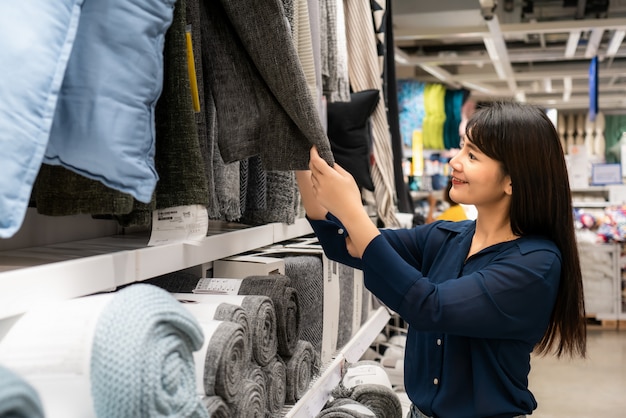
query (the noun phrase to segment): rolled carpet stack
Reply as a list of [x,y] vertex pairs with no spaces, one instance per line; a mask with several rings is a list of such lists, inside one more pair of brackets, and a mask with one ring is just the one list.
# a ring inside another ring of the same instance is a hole
[[21,377],[6,367],[0,366],[0,418],[44,418],[43,408],[38,394],[34,388]]
[[298,295],[297,291],[291,286],[291,281],[289,277],[278,274],[264,276],[249,276],[243,279],[238,291],[238,295],[261,295],[270,297],[274,305],[277,321],[278,353],[282,356],[290,356],[294,351],[297,343],[300,337],[300,317]]
[[353,334],[353,321],[355,297],[354,290],[354,268],[338,263],[339,273],[339,283],[340,287],[339,304],[340,311],[338,316],[342,319],[339,323],[338,332],[337,347],[343,347],[350,340]]
[[266,416],[266,400],[258,383],[244,378],[238,398],[232,403],[228,405],[231,407],[233,417],[242,418],[257,418]]
[[303,397],[309,387],[313,377],[319,373],[319,357],[315,351],[311,343],[307,341],[299,340],[296,349],[291,357],[284,359],[286,364],[286,393],[285,402],[288,404],[293,404]]
[[239,324],[226,321],[200,320],[200,325],[205,336],[205,340],[201,349],[194,354],[195,361],[198,393],[202,395],[213,396],[220,396],[227,403],[233,402],[240,390],[244,375],[250,361],[247,343],[248,338]]
[[285,404],[286,396],[286,366],[282,358],[277,355],[270,363],[262,368],[266,380],[267,404],[267,410],[270,416],[277,416]]
[[217,396],[202,397],[202,402],[211,418],[231,418],[232,414],[229,408],[221,397]]
[[397,418],[402,418],[403,414],[401,402],[398,396],[392,388],[391,382],[382,365],[376,361],[362,360],[348,366],[340,385],[333,391],[333,395],[337,398],[349,398],[362,404],[374,412],[376,417]]
[[209,320],[213,320],[233,322],[240,325],[243,329],[246,339],[246,350],[249,359],[251,355],[252,345],[252,337],[250,331],[250,325],[246,311],[240,306],[234,304],[215,301],[216,302],[200,302],[179,300],[187,310],[189,310],[198,321]]
[[245,310],[249,320],[250,326],[250,333],[252,340],[252,358],[261,366],[267,365],[274,357],[277,353],[277,349],[278,343],[276,329],[276,313],[271,299],[266,296],[257,296],[210,294],[184,293],[175,293],[174,296],[179,300],[214,303],[215,302],[228,303],[240,306]]
[[374,412],[366,406],[352,399],[346,398],[339,398],[328,403],[324,408],[315,418],[376,418],[377,416]]
[[208,414],[196,392],[196,379],[193,352],[201,348],[203,341],[202,329],[194,317],[166,291],[152,285],[134,284],[115,293],[95,295],[55,302],[37,307],[20,317],[0,342],[0,362],[12,365],[13,370],[29,381],[40,395],[46,418],[123,418],[177,416],[205,418]]
[[[268,390],[267,383],[268,383],[263,369],[254,362],[251,362],[248,366],[245,372],[245,376],[244,378],[255,382],[259,384],[262,393],[267,400],[268,394]],[[269,365],[265,367],[270,367]]]

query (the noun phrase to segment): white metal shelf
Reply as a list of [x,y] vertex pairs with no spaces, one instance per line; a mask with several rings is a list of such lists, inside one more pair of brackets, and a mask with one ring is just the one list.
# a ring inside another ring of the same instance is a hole
[[354,363],[358,361],[388,322],[391,316],[387,308],[383,307],[379,307],[361,327],[357,332],[343,348],[339,350],[336,356],[323,370],[319,377],[314,381],[309,389],[301,399],[292,407],[288,411],[284,416],[287,418],[308,418],[316,416],[323,408],[326,403],[330,398],[332,392],[337,386],[343,377],[343,368],[346,363]]
[[47,301],[72,298],[110,290],[122,285],[141,281],[164,274],[184,269],[289,239],[312,233],[307,219],[299,219],[292,225],[278,223],[252,227],[235,227],[225,228],[219,224],[209,225],[209,236],[199,242],[184,242],[148,247],[149,236],[145,234],[120,235],[0,252],[0,320],[21,314],[33,306]]

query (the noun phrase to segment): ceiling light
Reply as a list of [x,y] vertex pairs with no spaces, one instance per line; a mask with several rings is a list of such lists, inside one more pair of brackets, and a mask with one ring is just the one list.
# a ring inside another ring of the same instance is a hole
[[609,44],[606,51],[606,55],[609,56],[615,56],[620,47],[626,33],[626,31],[624,30],[616,30],[613,35]]
[[574,57],[576,52],[580,36],[580,31],[571,31],[566,45],[565,52],[565,56],[566,58],[570,58]]
[[550,78],[544,78],[543,80],[545,92],[550,93],[552,92],[552,83]]
[[568,102],[570,100],[572,91],[572,78],[570,77],[564,77],[563,82],[564,87],[563,90],[563,100],[564,102]]

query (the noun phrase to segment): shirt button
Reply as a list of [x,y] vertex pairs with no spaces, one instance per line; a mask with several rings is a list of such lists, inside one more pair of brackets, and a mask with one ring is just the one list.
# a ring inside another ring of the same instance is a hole
[[441,339],[437,339],[436,343],[439,347],[440,345],[441,347],[442,341]]
[[439,381],[438,378],[434,378],[433,383],[434,385],[438,385]]
[[337,231],[338,235],[339,233],[340,235],[344,233],[344,229],[343,228],[339,228]]

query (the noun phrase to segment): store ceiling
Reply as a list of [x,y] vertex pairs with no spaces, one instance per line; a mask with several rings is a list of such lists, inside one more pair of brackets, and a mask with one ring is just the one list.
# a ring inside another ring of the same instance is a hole
[[590,60],[594,55],[598,55],[599,109],[606,112],[626,110],[626,0],[409,0],[392,0],[397,78],[413,78],[420,81],[443,83],[452,88],[468,88],[474,99],[480,101],[498,98],[515,98],[550,108],[587,110],[589,106],[589,72]]

